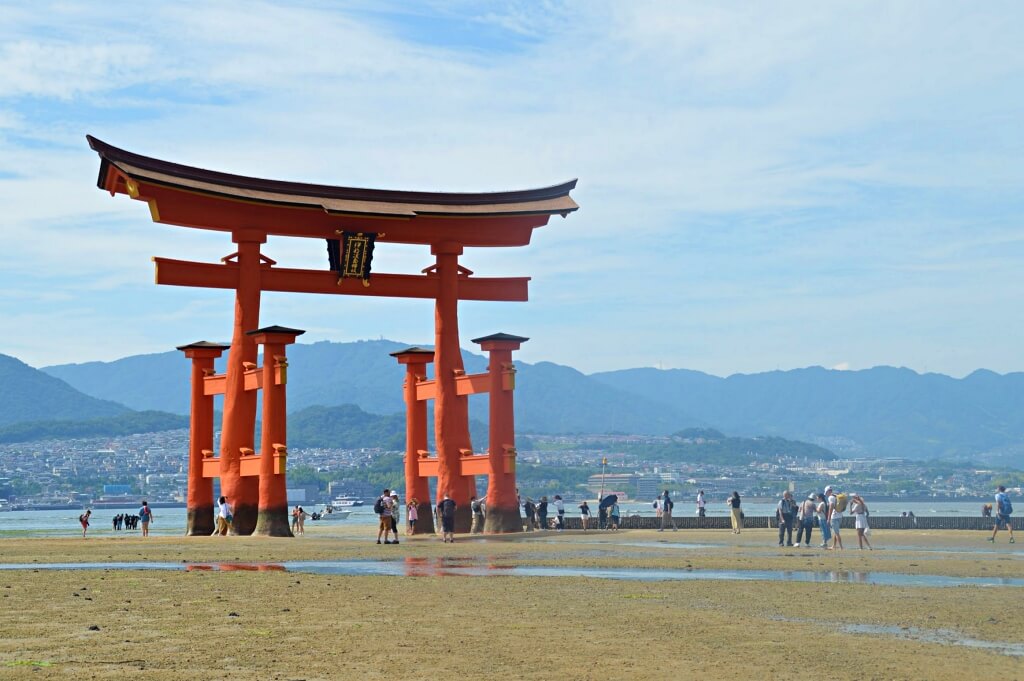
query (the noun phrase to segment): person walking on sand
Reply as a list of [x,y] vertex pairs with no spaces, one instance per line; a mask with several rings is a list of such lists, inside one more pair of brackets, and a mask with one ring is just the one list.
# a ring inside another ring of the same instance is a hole
[[454,543],[454,530],[455,516],[457,508],[456,502],[450,498],[448,494],[444,494],[442,502],[438,505],[438,509],[441,521],[443,541],[446,543]]
[[609,508],[609,529],[615,531],[619,530],[620,518],[620,509],[616,500]]
[[548,508],[549,504],[547,496],[542,496],[536,507],[537,522],[539,530],[549,530],[547,517],[548,515]]
[[79,521],[82,527],[82,534],[83,538],[85,538],[87,530],[90,524],[91,509],[87,509],[84,513],[79,516]]
[[797,520],[797,534],[796,547],[805,547],[810,548],[815,515],[815,499],[812,493],[800,505]]
[[741,499],[738,491],[733,491],[732,495],[725,501],[730,507],[730,515],[733,534],[740,534],[743,527],[743,517],[741,507]]
[[579,506],[582,527],[584,531],[587,531],[588,521],[591,515],[590,513],[590,509],[585,499]]
[[291,530],[294,536],[299,533],[299,522],[298,518],[299,512],[299,507],[297,504],[293,509],[291,514],[292,518],[291,525]]
[[700,518],[706,517],[706,504],[705,495],[703,490],[699,490],[696,498],[697,514]]
[[394,538],[392,542],[394,544],[399,544],[398,526],[400,518],[400,513],[401,507],[399,497],[396,491],[392,491],[391,497],[392,501],[392,510],[391,525]]
[[996,521],[994,525],[992,535],[987,541],[994,542],[997,534],[999,530],[1005,528],[1009,534],[1009,543],[1015,543],[1013,532],[1011,516],[1013,512],[1013,507],[1006,490],[1006,486],[1000,485],[996,491],[994,508]]
[[483,509],[482,500],[473,495],[470,500],[470,505],[472,517],[471,530],[471,534],[478,534],[483,532],[485,519]]
[[232,509],[225,496],[220,496],[218,501],[217,526],[215,533],[221,536],[225,536],[228,534],[230,527],[233,522],[233,516]]
[[793,543],[792,538],[794,525],[797,512],[797,507],[792,497],[792,493],[787,490],[783,494],[777,505],[776,514],[776,518],[778,522],[778,545],[792,547]]
[[142,537],[149,537],[149,525],[154,519],[154,515],[148,505],[147,501],[143,500],[138,514],[142,528]]
[[850,513],[854,516],[857,535],[860,550],[863,550],[865,543],[869,550],[873,550],[868,537],[869,529],[868,519],[869,511],[865,501],[861,496],[855,493],[851,493],[850,498]]
[[379,515],[379,528],[378,532],[377,543],[381,544],[381,536],[384,539],[383,544],[392,544],[388,537],[391,530],[391,524],[393,508],[394,503],[390,495],[390,490],[385,490],[384,492],[375,504],[375,510]]
[[418,518],[418,501],[415,497],[407,504],[407,534],[411,535],[415,533],[415,528]]
[[673,531],[678,531],[672,516],[674,503],[670,496],[669,490],[665,489],[661,497],[661,523],[658,531],[664,531],[667,526],[671,525]]
[[843,511],[839,508],[837,493],[836,495],[832,486],[825,487],[825,493],[827,497],[828,521],[832,537],[832,550],[843,550],[843,543],[841,537],[841,527],[843,515]]
[[560,531],[564,530],[565,525],[564,524],[565,508],[563,498],[559,495],[555,495],[554,500],[556,511],[557,522],[556,529]]
[[301,506],[297,506],[297,513],[296,517],[297,521],[298,535],[304,535],[304,522],[308,515]]
[[830,549],[829,543],[831,539],[831,533],[828,521],[828,508],[826,496],[821,493],[817,493],[815,507],[815,518],[820,530],[822,537],[822,542],[819,548]]

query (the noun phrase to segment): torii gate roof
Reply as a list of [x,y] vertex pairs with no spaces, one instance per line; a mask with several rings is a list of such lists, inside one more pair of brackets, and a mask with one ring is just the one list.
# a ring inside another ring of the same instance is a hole
[[318,208],[329,214],[338,215],[408,218],[423,216],[450,217],[485,217],[568,214],[579,207],[568,194],[576,185],[576,179],[561,184],[534,189],[484,193],[453,193],[385,190],[331,186],[255,178],[192,167],[136,154],[110,145],[87,134],[89,145],[102,158],[97,186],[113,193],[133,194],[127,180],[230,199],[280,206]]

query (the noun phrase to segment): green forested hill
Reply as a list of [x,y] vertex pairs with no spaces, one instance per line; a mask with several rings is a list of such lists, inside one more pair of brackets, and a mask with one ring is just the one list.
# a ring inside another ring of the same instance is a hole
[[127,414],[131,409],[115,402],[96,398],[83,393],[61,380],[29,366],[14,357],[0,354],[0,426],[21,422],[45,420],[83,420]]

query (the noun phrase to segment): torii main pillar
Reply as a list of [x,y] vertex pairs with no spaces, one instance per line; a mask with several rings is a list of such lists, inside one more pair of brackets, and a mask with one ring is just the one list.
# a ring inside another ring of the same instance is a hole
[[436,275],[440,280],[435,306],[435,370],[436,392],[434,415],[436,450],[440,465],[439,470],[436,502],[440,502],[447,493],[456,503],[455,531],[461,533],[470,532],[472,516],[469,502],[471,497],[476,495],[475,477],[462,475],[460,461],[462,455],[473,453],[469,431],[468,396],[458,394],[456,379],[465,374],[459,341],[458,306],[460,270],[458,257],[464,251],[460,243],[440,243],[432,246],[432,252],[436,257]]

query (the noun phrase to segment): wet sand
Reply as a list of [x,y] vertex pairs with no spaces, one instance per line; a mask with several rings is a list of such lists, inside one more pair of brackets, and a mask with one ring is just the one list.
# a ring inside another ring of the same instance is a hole
[[[2,563],[98,562],[251,563],[316,560],[409,559],[411,576],[348,576],[256,571],[25,570],[0,572],[0,679],[42,678],[151,679],[426,679],[447,678],[606,679],[770,678],[814,674],[830,678],[901,679],[1021,678],[1022,657],[1014,653],[1024,642],[1024,587],[964,587],[943,588],[752,581],[633,582],[567,577],[436,577],[432,565],[540,565],[582,567],[866,571],[963,576],[1024,577],[1024,556],[1004,542],[991,546],[979,532],[876,532],[874,552],[776,549],[774,531],[749,531],[738,537],[720,531],[566,533],[551,541],[539,534],[444,545],[432,538],[405,540],[400,546],[376,546],[361,527],[315,526],[298,539],[122,537],[1,540]],[[950,644],[959,638],[1011,646],[995,651]],[[886,626],[902,632],[942,632],[938,642],[896,636]],[[847,625],[873,625],[891,633],[849,633]]]

